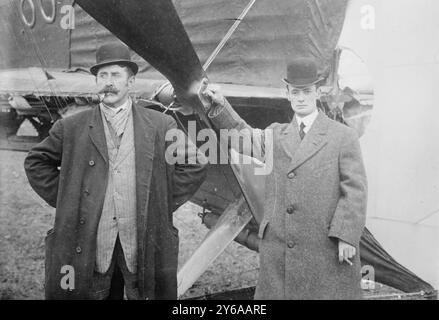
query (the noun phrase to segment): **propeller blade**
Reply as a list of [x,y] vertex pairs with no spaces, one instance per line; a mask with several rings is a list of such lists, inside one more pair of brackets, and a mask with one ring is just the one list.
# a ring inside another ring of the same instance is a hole
[[228,206],[215,225],[209,232],[201,244],[194,253],[178,272],[177,277],[177,281],[178,287],[177,292],[179,297],[183,295],[205,271],[211,264],[225,249],[250,221],[252,216],[246,205],[244,198],[240,197],[236,202],[232,203]]
[[[211,264],[239,234],[250,221],[253,215],[257,222],[261,222],[264,205],[263,201],[265,190],[264,176],[253,175],[255,168],[261,168],[262,164],[255,159],[249,159],[251,163],[239,166],[230,165],[235,169],[234,174],[245,189],[247,196],[250,201],[246,202],[243,196],[238,198],[226,208],[215,225],[209,232],[206,237],[177,274],[178,296],[182,296],[208,268]],[[230,155],[232,159],[232,163],[236,163],[240,155],[232,149]]]
[[76,2],[91,16],[115,35],[166,77],[171,83],[180,101],[202,111],[202,105],[198,102],[197,91],[200,85],[201,80],[206,77],[197,55],[178,15],[171,0],[92,0],[77,0]]

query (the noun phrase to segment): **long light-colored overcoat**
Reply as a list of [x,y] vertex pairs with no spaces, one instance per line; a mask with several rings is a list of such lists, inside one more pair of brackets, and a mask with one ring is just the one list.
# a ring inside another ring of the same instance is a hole
[[[361,270],[359,250],[359,243],[365,223],[367,196],[367,183],[358,138],[354,130],[328,118],[321,112],[302,142],[299,136],[297,121],[286,124],[275,123],[265,130],[273,130],[273,171],[265,178],[265,200],[264,217],[260,225],[260,272],[255,299],[354,299],[361,298]],[[225,107],[214,110],[210,114],[211,119],[218,128],[251,129],[226,102]],[[338,261],[338,238],[356,247],[357,253],[353,260],[353,266]],[[263,147],[270,142],[263,139],[269,134],[262,134],[262,141],[252,141]]]

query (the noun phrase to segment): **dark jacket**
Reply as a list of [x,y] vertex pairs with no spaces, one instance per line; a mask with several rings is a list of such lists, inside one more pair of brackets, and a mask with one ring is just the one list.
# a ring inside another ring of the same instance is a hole
[[[55,225],[46,238],[45,285],[46,299],[89,299],[91,279],[95,265],[97,230],[103,205],[108,176],[108,154],[100,108],[96,106],[91,109],[58,121],[53,126],[48,137],[29,152],[24,165],[31,186],[47,203],[56,208]],[[194,194],[205,178],[205,169],[202,165],[168,164],[165,160],[165,151],[170,142],[165,141],[166,131],[177,126],[172,117],[133,104],[133,115],[136,173],[137,216],[138,230],[138,282],[140,297],[144,299],[177,299],[176,277],[179,239],[177,230],[172,224],[172,213]],[[65,265],[73,266],[75,273],[75,289],[71,291],[62,289],[60,284],[63,276],[60,269]]]

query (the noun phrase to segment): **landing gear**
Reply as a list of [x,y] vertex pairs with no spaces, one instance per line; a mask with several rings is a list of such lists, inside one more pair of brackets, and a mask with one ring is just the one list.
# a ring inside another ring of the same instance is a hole
[[30,114],[24,115],[19,115],[16,110],[11,108],[10,110],[1,112],[0,115],[0,149],[3,149],[17,151],[28,151],[32,146],[41,141],[48,136],[49,131],[54,122],[61,117],[56,113],[52,113],[51,117],[47,114],[31,115]]
[[50,128],[51,128],[55,121],[59,119],[61,117],[57,115],[55,120],[53,115],[52,114],[52,118],[46,116],[30,117],[24,117],[32,124],[33,128],[37,131],[39,139],[42,140],[46,137],[48,136]]

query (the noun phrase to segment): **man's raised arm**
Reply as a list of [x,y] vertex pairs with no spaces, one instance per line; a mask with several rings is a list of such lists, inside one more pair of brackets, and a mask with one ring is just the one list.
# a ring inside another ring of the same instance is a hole
[[[264,162],[265,158],[265,151],[267,148],[268,139],[273,136],[271,135],[272,130],[271,126],[264,130],[253,128],[244,121],[232,107],[225,97],[218,90],[206,89],[202,94],[207,111],[207,115],[217,129],[221,130],[229,130],[227,135],[229,139],[228,144],[237,152],[257,159]],[[239,139],[239,143],[235,144],[230,141],[234,138],[232,134],[236,134]]]

